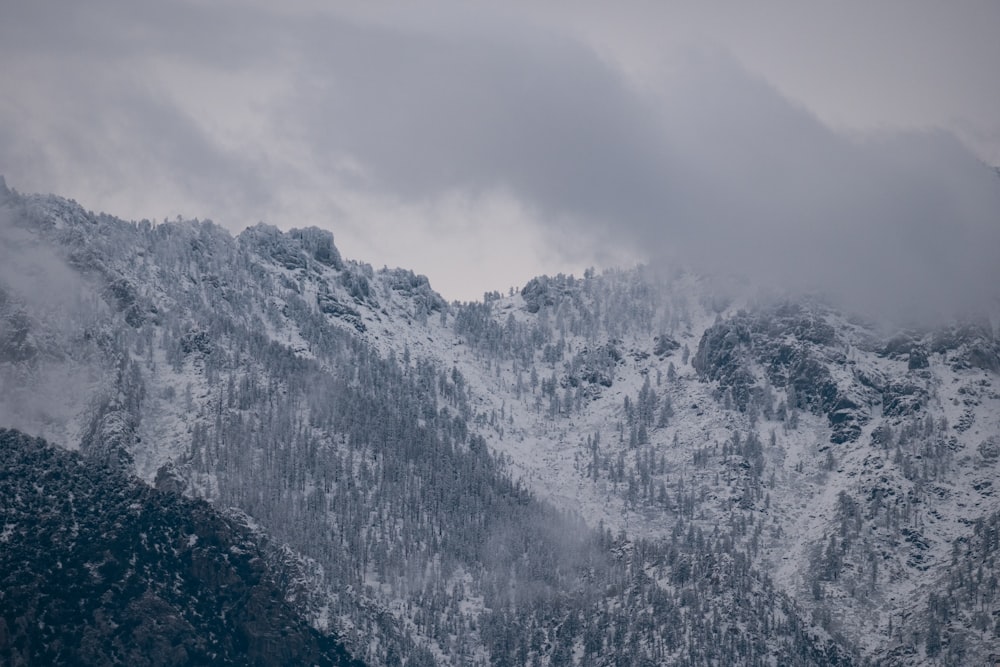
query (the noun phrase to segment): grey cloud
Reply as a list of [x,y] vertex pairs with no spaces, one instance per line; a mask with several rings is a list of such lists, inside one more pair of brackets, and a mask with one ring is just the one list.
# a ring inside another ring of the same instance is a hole
[[324,75],[317,85],[303,88],[303,97],[292,102],[305,115],[290,114],[308,128],[325,127],[316,146],[328,156],[354,155],[371,170],[370,185],[414,198],[453,188],[485,189],[504,186],[550,213],[568,209],[577,215],[604,219],[631,201],[641,203],[657,195],[664,154],[649,147],[650,109],[634,104],[620,77],[583,47],[551,35],[512,31],[504,34],[482,31],[461,35],[433,35],[335,21],[314,27],[307,56]]
[[673,134],[697,139],[672,143],[681,150],[683,162],[700,168],[683,170],[693,180],[686,192],[706,192],[705,197],[679,195],[686,208],[666,207],[663,225],[638,231],[646,243],[669,247],[672,233],[686,227],[682,242],[673,246],[683,256],[716,270],[729,269],[766,283],[823,291],[868,314],[926,320],[984,309],[997,310],[1000,238],[1000,180],[949,135],[936,131],[846,137],[829,130],[762,84],[748,85],[739,69],[723,66],[686,85],[682,112],[668,111]]
[[[546,27],[471,12],[438,26],[428,18],[395,20],[390,12],[376,22],[317,11],[275,12],[259,6],[172,5],[170,10],[127,3],[102,3],[104,11],[69,10],[84,29],[59,27],[40,35],[35,44],[0,26],[2,48],[8,54],[54,53],[67,59],[66,70],[44,82],[50,102],[67,110],[38,130],[48,142],[42,151],[31,151],[17,126],[0,122],[0,168],[17,184],[16,171],[80,171],[80,178],[100,186],[141,188],[148,182],[170,182],[193,203],[224,202],[212,210],[238,210],[248,223],[255,209],[277,210],[279,192],[309,194],[303,187],[326,181],[332,190],[355,189],[371,197],[418,203],[450,193],[507,191],[556,232],[591,239],[598,257],[601,244],[614,244],[653,261],[684,262],[702,269],[743,274],[765,283],[824,290],[862,310],[938,316],[946,311],[994,307],[1000,276],[1000,181],[948,135],[938,132],[845,137],[722,55],[694,55],[656,90],[637,90],[622,73],[581,43]],[[181,108],[141,78],[141,68],[123,80],[102,66],[131,59],[155,63],[182,60],[214,70],[253,72],[267,66],[286,72],[286,88],[266,102],[267,125],[249,148],[225,150],[191,109]],[[307,149],[290,159],[273,146],[292,145]],[[344,170],[345,163],[361,165],[359,171]]]
[[171,190],[182,193],[183,201],[172,202],[173,210],[192,216],[207,214],[205,210],[191,210],[191,205],[210,206],[212,210],[248,212],[265,208],[273,200],[265,164],[221,147],[199,122],[160,91],[117,78],[89,77],[84,64],[79,71],[69,67],[66,78],[46,83],[45,93],[49,108],[33,117],[18,119],[19,123],[0,122],[0,172],[5,172],[11,184],[18,185],[24,180],[41,181],[67,179],[82,189],[100,193],[119,192],[131,190],[152,192],[168,183]]
[[368,187],[419,198],[454,189],[507,188],[569,234],[600,232],[654,259],[688,262],[697,268],[744,274],[759,282],[824,291],[865,312],[924,318],[996,306],[1000,242],[1000,180],[943,131],[848,137],[834,131],[723,56],[695,56],[658,96],[629,89],[620,75],[580,45],[523,31],[466,36],[407,33],[337,22],[319,27],[308,47],[325,73],[321,84],[303,92],[304,126],[328,125],[315,146],[325,155],[351,155],[368,168]]
[[269,48],[263,48],[271,26],[267,16],[258,11],[242,11],[224,2],[205,3],[188,0],[172,3],[137,3],[126,0],[97,0],[85,4],[71,1],[35,3],[10,3],[4,7],[0,33],[4,53],[34,56],[41,54],[50,59],[62,59],[69,70],[79,67],[91,69],[96,76],[99,67],[108,63],[130,65],[135,58],[151,57],[168,57],[196,61],[207,67],[241,69],[266,61],[270,57]]
[[142,214],[177,213],[198,217],[221,211],[245,225],[256,221],[275,201],[274,183],[269,183],[269,164],[257,156],[224,148],[196,113],[203,92],[194,85],[181,103],[160,85],[161,68],[180,65],[222,76],[253,72],[274,61],[275,42],[262,49],[269,22],[258,12],[240,12],[224,5],[193,2],[170,4],[100,0],[85,6],[79,3],[18,3],[6,9],[0,25],[0,58],[11,64],[2,76],[10,97],[0,104],[0,170],[13,185],[27,184],[87,200],[88,192],[97,200],[110,194],[132,191],[142,193],[127,199],[162,204],[165,193],[177,194],[167,207],[143,207]]
[[271,200],[266,180],[257,165],[218,147],[195,122],[165,101],[127,93],[117,96],[110,107],[93,106],[71,99],[60,100],[73,106],[73,113],[43,128],[51,145],[39,147],[35,137],[22,135],[10,126],[0,127],[0,144],[9,150],[2,163],[12,183],[19,184],[25,173],[45,175],[70,173],[76,182],[98,192],[119,192],[131,189],[154,189],[167,181],[174,190],[182,191],[185,201],[173,202],[176,210],[192,216],[206,213],[189,209],[192,203],[203,205],[210,202],[215,210],[259,210]]

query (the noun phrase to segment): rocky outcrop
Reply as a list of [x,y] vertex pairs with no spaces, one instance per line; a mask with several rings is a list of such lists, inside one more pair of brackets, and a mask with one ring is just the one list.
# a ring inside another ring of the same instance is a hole
[[262,223],[248,228],[238,236],[240,242],[250,246],[260,255],[289,270],[305,269],[307,265],[307,258],[301,245],[290,236],[284,234],[276,227]]
[[426,276],[417,274],[412,271],[403,269],[393,269],[384,273],[389,288],[413,301],[416,311],[425,313],[438,312],[447,307],[445,300],[431,288],[429,281]]
[[916,414],[924,408],[928,399],[927,391],[917,384],[903,379],[889,382],[882,391],[883,415],[894,417],[902,417]]
[[844,364],[845,360],[836,331],[820,314],[793,303],[751,314],[742,311],[728,319],[719,321],[705,331],[691,363],[703,379],[718,382],[720,395],[728,395],[736,409],[745,411],[751,403],[759,398],[762,390],[756,369],[760,369],[770,385],[787,390],[791,407],[827,416],[831,429],[831,441],[837,443],[856,440],[869,416],[863,393],[857,388],[839,385],[828,367],[832,364]]
[[525,302],[525,307],[529,313],[536,313],[544,307],[549,307],[555,304],[555,297],[549,289],[548,278],[543,276],[532,279],[521,289],[521,294]]
[[971,322],[946,328],[935,333],[931,340],[931,351],[945,355],[953,369],[958,370],[973,368],[1000,373],[1000,343],[993,334],[991,325],[987,322]]
[[366,327],[362,320],[360,312],[344,304],[329,292],[322,291],[317,294],[317,306],[321,312],[341,320],[349,324],[354,327],[360,332],[366,331]]
[[572,276],[567,276],[562,273],[554,277],[542,276],[534,278],[524,285],[521,291],[521,295],[525,302],[525,308],[530,313],[535,313],[544,308],[552,308],[567,299],[577,301],[579,297],[579,281]]
[[653,353],[658,357],[662,358],[670,354],[680,348],[680,343],[667,334],[664,333],[654,337],[654,344]]
[[292,239],[297,240],[309,257],[326,266],[340,271],[345,267],[339,251],[334,244],[334,238],[332,232],[314,227],[300,229],[291,229],[287,235]]
[[368,276],[363,271],[352,268],[348,268],[340,274],[338,280],[341,286],[343,286],[354,301],[359,304],[368,303],[374,307],[378,307],[378,303],[376,299]]
[[[592,348],[587,348],[576,354],[568,365],[567,374],[562,385],[576,388],[581,385],[595,385],[599,387],[612,387],[617,366],[623,359],[622,353],[616,341],[609,342]],[[590,393],[596,396],[596,391]]]

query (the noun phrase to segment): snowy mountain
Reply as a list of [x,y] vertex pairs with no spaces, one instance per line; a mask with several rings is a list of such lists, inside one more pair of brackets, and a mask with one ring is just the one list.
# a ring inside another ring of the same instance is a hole
[[91,213],[60,197],[20,194],[0,187],[0,426],[15,427],[153,484],[243,512],[306,573],[287,597],[322,632],[336,631],[355,655],[373,664],[983,664],[1000,641],[996,555],[1000,501],[994,488],[1000,451],[1000,346],[993,321],[959,322],[932,329],[886,330],[816,300],[764,294],[692,274],[649,269],[535,278],[517,292],[487,294],[480,303],[448,304],[411,270],[380,270],[342,258],[329,232],[254,226],[235,237],[209,222],[134,223]]

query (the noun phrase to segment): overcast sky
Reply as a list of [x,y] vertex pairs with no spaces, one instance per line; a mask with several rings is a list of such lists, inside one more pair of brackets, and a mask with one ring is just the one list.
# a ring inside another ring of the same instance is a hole
[[169,2],[7,2],[0,3],[0,171],[17,190],[55,192],[124,218],[208,217],[236,232],[260,220],[285,228],[313,225],[329,228],[346,257],[424,272],[446,298],[470,299],[526,281],[534,275],[650,260],[746,274],[756,280],[828,290],[861,306],[978,307],[995,299],[1000,277],[1000,180],[982,164],[1000,165],[1000,2],[545,3],[491,3]]

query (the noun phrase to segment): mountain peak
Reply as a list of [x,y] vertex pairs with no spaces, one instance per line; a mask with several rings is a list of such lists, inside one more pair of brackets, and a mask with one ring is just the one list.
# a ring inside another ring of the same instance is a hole
[[[329,231],[254,225],[236,237],[210,223],[131,224],[55,197],[25,197],[26,206],[9,206],[17,230],[0,235],[0,421],[76,448],[89,460],[245,513],[302,566],[285,572],[303,614],[318,628],[334,628],[372,664],[421,664],[606,662],[827,663],[960,664],[985,656],[998,621],[984,613],[1000,594],[976,585],[997,570],[974,526],[992,526],[1000,508],[993,480],[1000,472],[1000,349],[990,322],[889,334],[815,299],[768,298],[694,274],[641,268],[533,278],[515,295],[490,294],[481,303],[447,304],[418,273],[343,260]],[[960,559],[955,578],[940,575]]]

